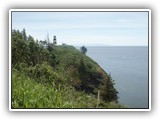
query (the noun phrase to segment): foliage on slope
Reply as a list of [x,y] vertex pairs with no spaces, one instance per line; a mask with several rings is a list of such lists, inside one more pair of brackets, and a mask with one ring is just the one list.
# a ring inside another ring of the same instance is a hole
[[85,108],[92,107],[90,108],[100,107],[104,108],[113,107],[123,107],[117,104],[117,92],[114,86],[113,80],[110,75],[107,75],[99,65],[90,58],[72,46],[64,45],[59,46],[55,46],[51,43],[47,43],[46,41],[35,41],[33,37],[29,36],[26,36],[25,29],[22,31],[12,30],[12,107],[15,108],[77,108]]

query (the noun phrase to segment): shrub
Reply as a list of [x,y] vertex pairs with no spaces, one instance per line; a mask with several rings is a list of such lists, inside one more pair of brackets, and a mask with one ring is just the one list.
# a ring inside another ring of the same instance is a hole
[[56,72],[54,72],[52,67],[45,62],[41,64],[37,64],[33,67],[29,67],[28,72],[30,77],[34,78],[37,82],[44,83],[54,83],[52,82],[56,83],[58,79],[58,76]]

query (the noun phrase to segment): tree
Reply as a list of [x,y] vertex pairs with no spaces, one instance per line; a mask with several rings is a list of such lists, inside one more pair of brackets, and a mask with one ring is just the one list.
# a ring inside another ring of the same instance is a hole
[[15,64],[22,62],[26,62],[27,58],[27,54],[26,56],[27,50],[27,46],[26,42],[23,38],[23,36],[22,32],[20,32],[17,30],[12,30],[12,61],[13,65],[17,65]]
[[115,84],[113,80],[112,79],[111,75],[109,73],[108,78],[109,79],[106,79],[102,80],[100,87],[99,85],[100,93],[100,98],[101,98],[106,101],[112,102],[113,101],[118,102],[118,94],[117,96],[118,92],[114,87]]
[[86,54],[87,50],[88,49],[84,46],[83,45],[80,49],[83,54]]
[[27,41],[27,37],[25,27],[22,31],[22,34],[23,40]]

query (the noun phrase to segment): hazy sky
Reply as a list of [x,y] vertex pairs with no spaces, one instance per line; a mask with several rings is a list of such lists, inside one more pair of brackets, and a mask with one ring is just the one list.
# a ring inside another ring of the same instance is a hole
[[27,33],[32,36],[36,39],[40,40],[44,40],[46,37],[48,32],[50,39],[51,42],[52,40],[54,35],[56,35],[58,44],[67,43],[65,44],[78,45],[101,45],[124,46],[147,46],[148,44],[148,13],[146,12],[12,12],[12,29],[16,29],[21,30],[25,28]]

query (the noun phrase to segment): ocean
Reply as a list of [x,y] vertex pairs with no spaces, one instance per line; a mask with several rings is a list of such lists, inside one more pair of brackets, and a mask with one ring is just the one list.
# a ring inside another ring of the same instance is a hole
[[99,46],[95,47],[87,46],[87,55],[97,62],[108,74],[111,74],[111,76],[115,83],[115,87],[119,93],[119,95],[118,93],[119,98],[118,100],[120,104],[126,105],[130,108],[148,108],[148,98],[149,100],[148,93],[148,47],[146,46],[111,46],[103,47]]

